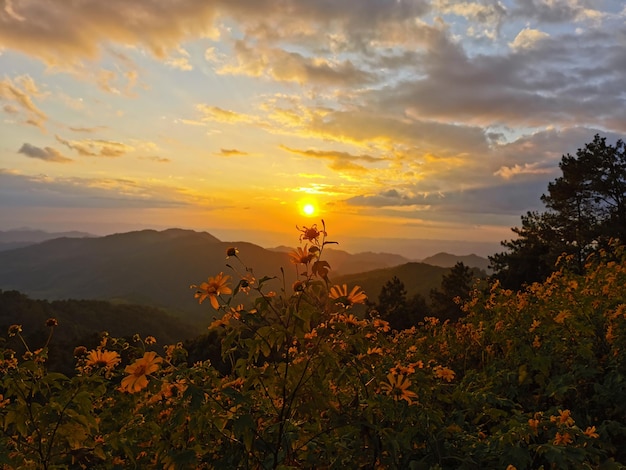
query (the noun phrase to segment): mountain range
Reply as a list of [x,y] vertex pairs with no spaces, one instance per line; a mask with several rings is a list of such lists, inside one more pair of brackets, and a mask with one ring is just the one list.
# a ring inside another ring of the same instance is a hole
[[[194,324],[207,324],[213,312],[209,304],[198,305],[189,286],[200,283],[220,272],[232,275],[236,282],[248,265],[256,277],[269,276],[268,288],[278,291],[285,286],[288,291],[297,277],[295,266],[289,262],[288,252],[293,248],[281,247],[266,249],[248,242],[224,242],[206,232],[178,229],[169,229],[164,231],[144,230],[97,237],[81,233],[79,237],[64,236],[0,252],[0,289],[20,291],[32,298],[53,300],[68,299],[89,299],[148,305],[161,308]],[[395,275],[402,280],[410,294],[419,292],[426,295],[431,288],[437,288],[449,268],[411,261],[401,256],[387,253],[364,253],[352,254],[329,247],[324,248],[324,258],[332,267],[330,278],[333,283],[359,284],[375,302],[383,285]],[[487,260],[474,255],[470,257],[456,257],[470,267]],[[438,254],[433,260],[454,264],[450,255]],[[226,259],[226,250],[235,246],[239,251],[238,257]]]

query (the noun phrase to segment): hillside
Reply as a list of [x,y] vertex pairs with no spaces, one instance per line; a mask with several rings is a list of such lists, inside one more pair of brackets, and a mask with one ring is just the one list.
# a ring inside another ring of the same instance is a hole
[[[17,249],[0,252],[0,289],[24,292],[32,298],[55,300],[64,299],[92,299],[157,306],[182,315],[190,322],[205,324],[213,312],[207,305],[199,305],[192,295],[191,284],[198,284],[220,272],[237,276],[228,265],[245,274],[243,265],[236,259],[226,260],[226,249],[235,245],[240,251],[239,257],[242,262],[250,264],[256,276],[277,277],[267,285],[277,291],[282,287],[282,268],[285,278],[285,285],[289,287],[296,279],[295,267],[289,262],[287,250],[268,250],[248,242],[223,242],[209,233],[178,229],[170,229],[164,231],[146,230],[89,238],[59,238]],[[367,253],[353,255],[342,251],[328,249],[324,256],[333,269],[332,280],[342,272],[365,271],[407,261],[399,255]],[[426,274],[425,279],[433,279]]]
[[[207,319],[209,309],[205,306],[199,306],[190,289],[190,285],[199,283],[222,271],[228,273],[226,251],[230,243],[222,242],[208,233],[176,229],[161,231],[147,230],[117,234],[95,238],[59,238],[24,248],[0,252],[0,288],[7,290],[15,289],[35,298],[55,300],[68,298],[109,300],[158,306],[174,312],[183,312],[192,321]],[[287,254],[270,252],[258,246],[248,243],[238,243],[242,259],[255,259],[255,269],[270,276],[279,276],[281,266],[288,266]]]
[[420,294],[427,298],[431,289],[440,287],[442,277],[450,271],[449,268],[445,268],[417,262],[410,262],[399,266],[374,270],[368,272],[345,275],[333,278],[333,282],[341,284],[345,283],[349,285],[360,285],[371,301],[376,301],[384,284],[395,276],[404,284],[407,291],[407,296],[411,297],[416,294]]
[[6,332],[11,324],[21,324],[27,338],[37,347],[41,347],[45,342],[50,330],[45,325],[47,318],[56,318],[59,324],[54,333],[54,340],[51,344],[50,357],[52,367],[66,368],[73,363],[72,354],[74,347],[82,345],[92,348],[97,346],[101,332],[107,331],[112,337],[123,337],[130,338],[136,333],[143,337],[150,335],[156,337],[161,345],[176,343],[183,340],[196,337],[202,330],[153,307],[126,304],[117,305],[102,301],[74,300],[59,300],[50,302],[45,300],[36,300],[16,291],[0,291],[0,331]]

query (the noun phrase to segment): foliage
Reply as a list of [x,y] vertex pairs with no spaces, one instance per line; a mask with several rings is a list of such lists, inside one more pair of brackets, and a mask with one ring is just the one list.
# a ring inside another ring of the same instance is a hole
[[369,303],[367,304],[377,311],[381,318],[388,322],[391,328],[398,330],[403,330],[416,326],[423,321],[425,317],[430,316],[430,308],[427,304],[425,298],[419,294],[415,294],[411,299],[407,299],[407,292],[403,282],[397,276],[393,276],[382,288],[378,298],[378,304]]
[[[131,341],[104,336],[95,349],[76,348],[76,373],[72,378],[48,371],[46,356],[50,336],[35,350],[24,341],[20,325],[10,326],[8,340],[0,349],[0,463],[6,468],[166,468],[170,469],[201,468],[406,468],[410,469],[539,468],[624,468],[626,453],[621,444],[626,436],[626,353],[626,253],[621,246],[599,251],[588,259],[583,274],[569,269],[572,259],[563,259],[557,272],[524,291],[514,292],[495,284],[485,291],[475,290],[463,307],[465,316],[455,323],[428,317],[416,327],[396,332],[377,314],[354,315],[354,308],[366,301],[359,286],[332,285],[330,267],[322,256],[328,242],[325,225],[300,228],[301,246],[290,255],[298,281],[277,291],[267,289],[268,277],[257,278],[243,260],[246,252],[231,248],[227,253],[232,271],[196,288],[206,295],[208,310],[214,295],[218,314],[210,327],[221,340],[222,356],[229,370],[218,370],[209,360],[190,362],[183,344],[165,345],[158,356],[153,350],[155,338],[136,335]],[[51,332],[64,326],[51,319],[47,323]],[[14,349],[23,342],[26,353],[18,355]]]
[[448,274],[443,277],[440,289],[433,289],[430,293],[432,315],[443,321],[448,320],[457,320],[463,316],[463,312],[461,307],[462,303],[468,300],[473,284],[476,280],[470,268],[466,266],[461,262],[457,262]]
[[525,284],[545,280],[555,269],[555,263],[562,254],[571,255],[567,257],[571,269],[582,272],[587,256],[592,252],[609,247],[611,239],[626,240],[626,146],[620,138],[614,146],[606,143],[606,138],[595,135],[594,140],[577,151],[576,156],[564,155],[559,164],[562,175],[548,185],[548,193],[540,197],[547,210],[543,212],[528,212],[522,219],[522,227],[511,229],[519,238],[501,243],[508,250],[490,257],[491,265],[495,272],[495,277],[506,287],[516,289]]
[[[50,344],[46,364],[52,370],[69,375],[73,374],[75,362],[72,352],[77,343],[92,347],[98,346],[101,332],[108,331],[112,336],[131,338],[135,332],[143,336],[153,335],[168,343],[196,336],[198,329],[188,324],[182,319],[174,317],[162,310],[145,305],[115,304],[103,301],[87,300],[60,300],[54,301],[36,300],[16,291],[0,291],[0,328],[5,331],[17,319],[23,327],[25,340],[33,344],[41,344],[46,340],[48,332],[44,321],[53,316],[63,326],[55,332],[55,340]],[[17,344],[17,353],[21,354],[25,351]]]

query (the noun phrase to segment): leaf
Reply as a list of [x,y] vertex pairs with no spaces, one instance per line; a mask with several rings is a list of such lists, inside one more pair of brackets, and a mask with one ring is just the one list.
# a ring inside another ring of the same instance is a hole
[[330,266],[328,262],[326,261],[317,261],[313,264],[312,269],[312,273],[318,276],[319,277],[326,279],[329,271],[330,270]]

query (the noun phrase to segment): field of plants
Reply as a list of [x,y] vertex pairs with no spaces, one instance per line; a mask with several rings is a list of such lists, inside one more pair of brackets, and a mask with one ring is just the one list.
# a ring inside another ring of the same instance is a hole
[[[99,346],[92,350],[76,345],[76,373],[68,376],[47,370],[47,346],[54,341],[54,329],[67,327],[49,318],[50,339],[44,344],[26,344],[20,324],[12,325],[0,347],[0,466],[5,469],[30,468],[287,469],[291,468],[454,469],[623,468],[626,460],[626,254],[618,245],[588,257],[583,275],[559,268],[544,282],[534,284],[518,292],[501,288],[497,282],[476,289],[463,307],[465,316],[455,323],[429,318],[412,328],[397,332],[373,310],[362,313],[367,294],[359,286],[333,285],[331,267],[323,260],[327,237],[324,225],[301,228],[299,245],[290,256],[300,280],[275,292],[266,288],[269,280],[252,273],[245,255],[233,247],[227,251],[224,272],[214,274],[189,292],[207,307],[209,329],[220,331],[222,354],[230,372],[222,374],[208,361],[189,364],[182,344],[160,345],[155,337],[116,338],[104,335]],[[243,308],[243,298],[255,298],[252,308]]]

